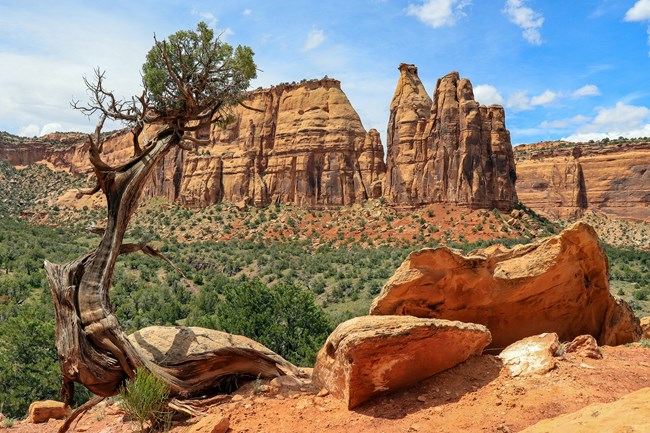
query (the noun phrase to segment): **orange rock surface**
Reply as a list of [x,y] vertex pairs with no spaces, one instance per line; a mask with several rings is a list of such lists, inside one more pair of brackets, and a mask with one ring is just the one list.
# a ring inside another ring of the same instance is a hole
[[333,396],[345,400],[349,408],[354,408],[378,394],[397,390],[455,366],[473,355],[479,355],[491,340],[489,330],[480,325],[435,319],[422,319],[404,316],[362,316],[347,321],[339,325],[329,337],[318,355],[313,375],[313,381],[318,387],[327,389]]
[[577,433],[609,432],[624,433],[644,433],[650,431],[650,417],[648,411],[650,407],[650,388],[644,388],[627,395],[617,401],[610,403],[601,403],[590,405],[574,413],[565,414],[554,418],[542,421],[522,431],[521,433],[551,433],[563,431]]
[[588,209],[601,211],[616,217],[644,220],[650,219],[650,143],[591,144],[582,143],[552,142],[517,146],[515,150],[518,177],[516,186],[519,199],[527,206],[553,217],[572,218],[579,215],[582,210]]
[[557,236],[544,239],[538,242],[509,249],[496,245],[464,256],[447,248],[425,249],[412,253],[389,280],[372,304],[371,315],[409,315],[484,324],[492,332],[492,347],[503,348],[520,339],[546,332],[556,332],[562,341],[569,341],[582,334],[589,334],[595,337],[600,345],[615,345],[636,341],[641,335],[640,326],[631,309],[622,299],[613,297],[609,290],[608,259],[594,229],[583,223],[576,223]]
[[385,195],[391,203],[414,206],[441,202],[452,203],[477,208],[495,208],[510,210],[517,202],[515,187],[516,172],[509,132],[505,127],[505,114],[502,106],[494,105],[487,107],[479,105],[474,98],[472,86],[468,79],[460,79],[458,72],[453,72],[437,80],[432,102],[428,96],[417,74],[415,65],[401,64],[399,68],[401,74],[390,108],[387,143],[387,170],[385,184]]

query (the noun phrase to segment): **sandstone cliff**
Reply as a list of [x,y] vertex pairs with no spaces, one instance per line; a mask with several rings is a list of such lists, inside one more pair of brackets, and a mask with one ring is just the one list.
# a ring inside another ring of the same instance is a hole
[[469,80],[460,78],[456,71],[438,79],[432,100],[428,97],[413,65],[402,64],[399,68],[401,74],[391,105],[387,141],[387,172],[384,185],[384,193],[390,202],[399,205],[415,206],[432,203],[445,202],[476,208],[496,208],[509,210],[518,202],[514,186],[516,178],[514,159],[508,131],[505,127],[505,116],[503,108],[497,105],[487,107],[479,105],[474,99],[472,86]]
[[[186,152],[176,149],[165,157],[144,193],[145,197],[162,196],[190,207],[203,207],[222,200],[261,207],[276,202],[312,208],[334,207],[356,203],[372,198],[386,197],[390,203],[400,206],[417,206],[433,203],[449,203],[476,208],[510,209],[518,200],[514,191],[515,172],[509,135],[504,123],[504,112],[501,106],[480,106],[474,99],[471,83],[454,72],[439,80],[431,100],[418,77],[416,66],[401,64],[401,76],[392,102],[388,130],[388,151],[386,164],[379,133],[375,130],[366,131],[337,80],[327,79],[306,81],[298,84],[286,84],[250,92],[244,106],[237,106],[232,113],[233,122],[225,128],[215,126],[199,132],[202,137],[211,139],[208,146]],[[0,136],[0,157],[15,165],[25,165],[38,162],[77,173],[88,173],[87,145],[78,133],[74,140],[66,143],[10,143]],[[104,145],[104,159],[109,163],[126,160],[132,153],[130,133],[116,132]]]
[[517,184],[517,193],[522,203],[553,218],[565,218],[570,219],[580,216],[585,209],[601,211],[616,217],[646,220],[650,219],[650,172],[648,164],[650,160],[650,143],[620,143],[616,144],[552,142],[518,146],[515,150],[518,177]]

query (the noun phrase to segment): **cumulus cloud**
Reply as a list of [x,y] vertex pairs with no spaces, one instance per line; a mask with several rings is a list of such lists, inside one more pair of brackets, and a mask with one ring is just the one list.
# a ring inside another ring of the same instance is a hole
[[534,45],[541,45],[542,41],[541,37],[540,30],[544,22],[544,18],[542,14],[530,8],[525,5],[526,0],[507,0],[503,11],[510,21],[521,28],[523,37],[530,43]]
[[625,16],[625,21],[650,21],[650,0],[638,0],[631,9],[628,10]]
[[540,123],[539,127],[543,129],[564,129],[571,126],[580,125],[586,123],[591,119],[589,117],[582,115],[577,115],[567,119],[562,119],[551,121],[544,121]]
[[495,87],[490,85],[478,85],[474,87],[474,91],[475,99],[482,104],[486,105],[497,104],[504,104],[504,99]]
[[36,124],[29,124],[20,128],[18,132],[18,135],[26,137],[38,137],[55,132],[60,132],[63,130],[63,126],[57,122],[46,123],[42,128]]
[[576,97],[582,97],[597,96],[601,94],[599,88],[595,85],[585,85],[571,93],[571,96]]
[[406,11],[407,15],[414,16],[427,25],[435,29],[444,26],[453,26],[459,18],[465,16],[463,9],[471,4],[471,0],[427,0],[419,4],[409,4]]
[[319,46],[325,41],[326,37],[323,30],[317,29],[313,29],[308,33],[306,41],[303,48],[306,51],[313,50]]
[[631,9],[627,11],[624,20],[630,22],[641,22],[648,21],[648,26],[647,30],[648,36],[648,45],[650,45],[650,0],[638,0]]
[[245,16],[250,16],[252,13],[252,9],[248,8],[247,8],[243,10],[242,14]]
[[506,102],[506,107],[511,108],[516,111],[523,111],[532,109],[538,106],[548,106],[564,95],[560,92],[554,92],[550,90],[546,90],[541,94],[530,97],[529,98],[527,90],[522,90],[516,92],[509,97]]
[[607,108],[601,107],[596,110],[596,115],[592,121],[581,126],[572,134],[562,139],[569,141],[587,141],[592,139],[597,140],[605,138],[632,137],[643,137],[650,136],[650,108],[643,106],[636,106],[627,104],[623,102],[619,102],[613,107]]
[[40,127],[38,125],[34,124],[29,124],[29,125],[21,127],[18,132],[19,137],[20,136],[29,137],[34,137],[39,136],[40,131]]
[[523,111],[528,110],[532,108],[530,104],[530,99],[527,94],[527,91],[523,90],[524,91],[518,91],[511,95],[506,102],[506,107],[514,109],[516,111]]
[[549,90],[545,90],[542,94],[532,97],[530,101],[531,106],[545,106],[550,104],[556,100],[560,95],[560,94]]

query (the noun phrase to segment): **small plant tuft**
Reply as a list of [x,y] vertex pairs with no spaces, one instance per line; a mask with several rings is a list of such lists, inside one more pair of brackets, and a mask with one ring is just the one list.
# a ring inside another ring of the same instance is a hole
[[126,385],[121,389],[120,396],[122,400],[122,406],[129,417],[139,423],[140,431],[144,431],[144,426],[145,422],[150,421],[152,427],[156,427],[162,424],[166,424],[166,421],[169,417],[169,413],[164,410],[166,402],[169,396],[169,391],[164,381],[153,373],[144,368],[140,368],[136,372],[134,379],[127,381]]

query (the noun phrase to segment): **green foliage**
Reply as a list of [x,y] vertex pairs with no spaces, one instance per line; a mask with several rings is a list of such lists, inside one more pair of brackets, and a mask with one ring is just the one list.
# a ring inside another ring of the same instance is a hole
[[[313,365],[317,353],[332,329],[332,325],[320,307],[315,304],[313,295],[292,285],[284,284],[269,287],[257,280],[239,283],[227,283],[219,287],[202,289],[199,298],[200,302],[195,312],[188,320],[189,325],[205,326],[223,330],[230,333],[244,335],[265,345],[293,363],[304,365]],[[217,300],[216,292],[223,293],[223,300]]]
[[[19,305],[12,302],[0,306],[0,390],[0,405],[5,415],[14,418],[22,418],[26,415],[29,404],[33,401],[58,398],[60,387],[60,369],[54,341],[54,311],[47,293],[42,296]],[[89,395],[85,388],[78,387],[76,395],[78,403],[86,400]]]
[[169,391],[164,381],[154,374],[144,368],[140,368],[136,371],[134,379],[127,381],[126,385],[120,390],[120,395],[122,402],[122,407],[131,419],[138,421],[142,432],[144,429],[144,424],[149,420],[153,426],[161,425],[169,415],[164,409],[169,395]]
[[[210,106],[217,103],[234,104],[240,101],[241,93],[248,88],[250,80],[256,77],[256,68],[253,58],[253,51],[248,46],[239,46],[235,48],[215,37],[214,32],[203,22],[199,22],[196,31],[179,31],[172,35],[165,41],[156,41],[154,46],[148,53],[142,69],[144,82],[156,109],[162,112],[170,110],[185,110],[192,107],[186,107],[187,99],[182,93],[190,91],[196,103],[200,107]],[[164,58],[168,58],[170,73]],[[175,80],[174,76],[178,78],[181,85]]]

